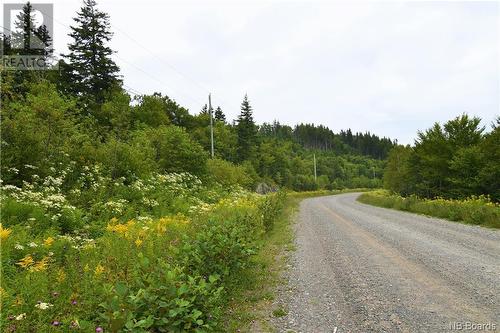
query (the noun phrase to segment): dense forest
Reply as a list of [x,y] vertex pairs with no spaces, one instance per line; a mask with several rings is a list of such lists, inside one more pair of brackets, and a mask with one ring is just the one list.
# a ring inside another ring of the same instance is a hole
[[434,198],[439,197],[451,199],[464,199],[472,196],[485,195],[490,196],[493,201],[500,201],[500,117],[494,121],[491,132],[485,132],[485,128],[480,125],[481,119],[464,114],[443,124],[436,123],[431,128],[418,133],[418,137],[413,146],[398,146],[390,151],[384,178],[384,184],[386,188],[404,196],[412,194],[427,198]]
[[[227,119],[221,107],[209,111],[207,106],[200,106],[201,112],[191,112],[177,103],[174,99],[159,92],[151,95],[135,95],[128,92],[123,86],[118,67],[113,60],[113,50],[108,46],[112,37],[108,15],[100,11],[93,0],[87,0],[78,14],[69,34],[73,41],[68,46],[69,51],[57,64],[59,70],[35,71],[2,71],[2,176],[4,184],[20,185],[24,181],[29,181],[34,173],[28,165],[36,168],[38,176],[45,176],[51,167],[60,168],[71,162],[77,170],[89,165],[100,165],[114,180],[124,176],[129,182],[156,172],[187,172],[203,178],[221,176],[225,182],[232,181],[251,189],[261,182],[273,187],[285,187],[296,190],[309,190],[318,188],[373,187],[380,186],[386,156],[395,143],[387,138],[382,138],[370,133],[352,133],[350,129],[335,134],[328,127],[303,124],[292,127],[277,122],[259,125],[255,123],[250,99],[244,95],[239,117],[232,122]],[[19,32],[2,37],[3,52],[7,55],[34,55],[50,62],[53,53],[50,36],[44,28],[33,29],[33,9],[28,2],[15,22]],[[209,159],[210,145],[210,116],[213,112],[214,117],[215,159]],[[35,50],[18,41],[30,35],[42,41],[42,46]],[[313,153],[317,160],[317,179],[314,178]]]

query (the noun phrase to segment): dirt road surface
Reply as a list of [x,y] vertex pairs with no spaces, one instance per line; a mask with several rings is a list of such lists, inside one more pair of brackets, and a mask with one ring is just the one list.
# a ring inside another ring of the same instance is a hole
[[356,193],[307,199],[301,203],[296,229],[296,250],[290,259],[289,268],[285,274],[288,282],[280,291],[274,306],[285,310],[287,315],[272,320],[278,332],[439,332],[458,331],[462,327],[482,328],[481,332],[500,331],[500,231],[461,224],[363,204],[356,201]]

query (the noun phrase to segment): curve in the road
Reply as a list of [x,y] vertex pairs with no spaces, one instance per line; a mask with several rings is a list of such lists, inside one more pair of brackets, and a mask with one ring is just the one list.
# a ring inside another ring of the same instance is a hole
[[500,308],[500,231],[461,224],[433,218],[361,204],[355,200],[359,194],[345,194],[333,196],[307,199],[301,203],[296,229],[297,250],[292,257],[290,270],[286,273],[289,283],[276,302],[289,309],[288,315],[275,321],[280,331],[313,332],[440,332],[451,331],[464,325],[478,325],[491,331],[499,330]]

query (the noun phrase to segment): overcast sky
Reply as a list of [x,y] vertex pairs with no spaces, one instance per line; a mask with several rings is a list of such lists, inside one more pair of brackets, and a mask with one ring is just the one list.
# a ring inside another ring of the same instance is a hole
[[[214,105],[220,105],[230,120],[239,114],[239,105],[245,93],[249,96],[257,123],[277,121],[292,125],[303,122],[327,125],[335,131],[349,127],[355,131],[367,131],[397,139],[402,143],[411,143],[417,130],[428,128],[436,121],[444,121],[464,112],[482,117],[486,126],[500,113],[500,62],[499,2],[326,2],[272,1],[266,2],[164,1],[112,1],[100,0],[99,7],[110,14],[112,27],[115,34],[112,44],[127,87],[141,93],[161,92],[172,97],[192,112],[197,113],[206,102],[208,91],[212,92]],[[68,27],[82,2],[71,0],[55,0],[55,45],[58,52],[66,51]]]

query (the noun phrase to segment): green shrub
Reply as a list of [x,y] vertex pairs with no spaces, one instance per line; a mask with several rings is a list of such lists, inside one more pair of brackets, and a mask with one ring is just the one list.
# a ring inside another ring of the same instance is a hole
[[[72,234],[61,234],[62,230],[48,229],[44,226],[29,228],[20,223],[7,228],[0,227],[2,262],[2,321],[15,326],[18,331],[48,332],[54,330],[54,323],[62,322],[65,326],[78,328],[86,332],[102,327],[107,332],[203,332],[217,330],[225,304],[229,302],[226,292],[229,285],[241,278],[253,255],[257,252],[260,239],[280,215],[284,194],[280,193],[263,196],[240,191],[228,193],[223,197],[212,193],[211,203],[199,201],[190,211],[189,217],[182,214],[153,218],[138,217],[122,223],[116,216],[106,223],[92,223],[86,228],[74,230]],[[189,194],[202,192],[196,178],[176,174],[172,175],[159,175],[149,181],[143,181],[127,186],[129,191],[139,191],[129,195],[128,199],[136,201],[138,194],[147,195],[171,191],[184,195],[189,199]],[[23,203],[17,210],[27,210],[30,215],[37,210]],[[24,189],[15,193],[34,194]],[[14,321],[19,315],[23,320]],[[132,202],[136,208],[140,205]]]
[[480,225],[496,228],[500,228],[500,205],[493,203],[488,197],[480,196],[473,196],[464,200],[456,200],[439,198],[433,199],[421,199],[414,195],[404,197],[385,191],[373,191],[361,195],[358,199],[361,202],[387,208],[391,208],[448,219],[454,221],[461,221],[465,223]]

